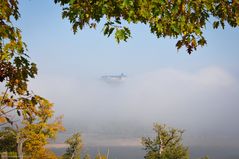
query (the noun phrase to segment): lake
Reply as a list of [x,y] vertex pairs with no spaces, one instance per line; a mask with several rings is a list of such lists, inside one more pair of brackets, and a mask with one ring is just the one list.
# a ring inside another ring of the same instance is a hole
[[[210,159],[239,159],[239,150],[236,148],[216,147],[199,147],[193,146],[195,147],[190,147],[190,158],[195,159],[208,155]],[[141,148],[143,147],[119,147],[113,146],[115,147],[109,147],[110,152],[109,154],[109,158],[114,159],[143,159],[144,157],[145,151]],[[108,147],[100,147],[102,148],[94,147],[87,147],[83,149],[83,154],[87,152],[89,152],[91,156],[92,157],[96,155],[99,151],[103,154],[106,154],[107,152]],[[65,148],[56,148],[52,149],[57,155],[61,155],[65,152]]]

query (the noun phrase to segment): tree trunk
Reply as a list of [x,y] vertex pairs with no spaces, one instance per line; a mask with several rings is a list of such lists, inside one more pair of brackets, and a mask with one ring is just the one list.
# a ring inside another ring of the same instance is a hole
[[73,159],[75,156],[75,148],[72,154],[71,159]]
[[160,136],[160,150],[159,151],[160,157],[164,149],[163,141],[162,140]]
[[17,135],[17,149],[18,159],[23,159],[23,150],[22,152],[23,143],[28,139],[24,138],[21,138],[19,132]]
[[18,157],[19,159],[23,159],[23,155],[22,148],[23,142],[19,142],[18,144],[17,142],[17,151]]

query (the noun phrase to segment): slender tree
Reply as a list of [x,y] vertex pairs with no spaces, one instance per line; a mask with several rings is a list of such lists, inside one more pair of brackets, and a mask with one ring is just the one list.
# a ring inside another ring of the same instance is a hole
[[69,144],[69,146],[66,151],[66,152],[63,156],[64,159],[80,159],[81,152],[83,144],[82,141],[81,136],[82,135],[78,132],[74,134],[65,141],[66,144]]
[[142,138],[142,143],[147,154],[143,157],[146,159],[189,159],[189,157],[188,148],[184,146],[182,142],[182,138],[183,130],[168,127],[165,125],[155,124],[154,126],[154,130],[156,134],[155,138],[145,137]]

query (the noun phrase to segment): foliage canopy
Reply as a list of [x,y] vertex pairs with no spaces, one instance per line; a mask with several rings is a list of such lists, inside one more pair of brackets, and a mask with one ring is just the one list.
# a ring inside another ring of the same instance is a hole
[[5,82],[7,87],[12,93],[21,95],[27,93],[27,83],[30,78],[34,78],[37,72],[36,64],[29,61],[29,57],[26,53],[26,44],[22,41],[22,37],[20,29],[16,27],[12,24],[12,20],[18,20],[20,16],[18,9],[18,0],[1,0],[0,3],[0,82]]
[[0,137],[3,142],[6,151],[15,149],[18,153],[19,158],[22,158],[23,154],[22,147],[26,153],[35,159],[47,158],[51,159],[56,158],[51,152],[46,150],[44,146],[49,141],[47,140],[55,137],[58,131],[64,130],[61,122],[61,118],[57,118],[54,122],[50,123],[48,122],[53,116],[54,111],[52,109],[53,104],[46,99],[38,95],[29,90],[28,85],[29,79],[35,77],[37,73],[37,68],[35,63],[31,62],[29,56],[26,54],[27,50],[26,44],[22,40],[21,30],[14,25],[12,21],[17,21],[20,17],[18,6],[18,0],[0,0],[0,84],[0,88],[5,89],[0,96],[0,128],[9,123],[13,126],[16,126],[15,130],[13,127],[0,132]]
[[13,25],[13,21],[19,20],[20,16],[18,5],[18,0],[0,0],[0,83],[1,88],[4,88],[5,90],[1,96],[0,94],[0,125],[7,123],[14,123],[8,114],[8,113],[17,110],[23,110],[13,104],[17,102],[18,99],[26,98],[30,97],[30,93],[31,93],[28,89],[28,83],[29,79],[35,77],[37,73],[37,68],[35,63],[30,62],[28,55],[26,54],[27,50],[26,45],[22,40],[21,30]]
[[182,46],[186,47],[189,54],[199,46],[204,46],[206,43],[206,38],[202,35],[208,21],[212,21],[213,28],[217,29],[220,25],[224,29],[226,21],[231,27],[239,27],[239,0],[54,0],[55,2],[60,4],[63,8],[62,17],[67,19],[71,22],[74,33],[79,29],[83,29],[85,25],[91,28],[95,28],[97,24],[105,18],[107,19],[103,29],[104,35],[109,36],[114,32],[115,34],[115,39],[119,42],[122,40],[126,41],[131,36],[131,32],[124,22],[133,23],[142,23],[149,26],[151,33],[155,34],[158,38],[163,37],[168,37],[179,38],[176,46],[179,50]]
[[37,68],[35,63],[30,62],[30,57],[26,54],[27,50],[26,45],[22,40],[21,30],[15,26],[12,21],[20,19],[20,15],[18,7],[18,0],[0,0],[0,83],[1,88],[4,88],[5,90],[0,96],[0,126],[1,126],[7,123],[13,124],[13,119],[18,117],[18,120],[21,120],[23,125],[30,125],[37,121],[42,124],[42,129],[46,125],[48,120],[53,116],[53,112],[52,108],[53,104],[46,99],[38,95],[35,95],[28,87],[28,82],[30,78],[35,78],[37,72]]

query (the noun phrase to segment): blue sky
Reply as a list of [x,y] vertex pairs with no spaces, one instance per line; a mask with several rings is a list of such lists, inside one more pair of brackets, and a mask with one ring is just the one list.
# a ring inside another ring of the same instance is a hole
[[[31,81],[32,89],[51,100],[55,105],[56,113],[65,115],[65,121],[68,133],[79,130],[86,134],[92,134],[103,140],[97,143],[108,143],[98,136],[112,135],[112,140],[109,144],[119,144],[118,137],[127,136],[130,141],[143,135],[149,135],[153,123],[158,121],[187,130],[186,141],[190,144],[200,143],[201,139],[205,140],[208,145],[223,144],[231,146],[239,146],[234,138],[239,131],[235,124],[238,119],[237,114],[239,110],[238,106],[239,58],[239,29],[233,29],[227,26],[225,30],[213,30],[208,24],[205,34],[208,45],[195,51],[192,55],[188,55],[184,49],[177,51],[175,45],[177,40],[171,39],[157,39],[155,35],[151,34],[148,27],[142,24],[131,25],[132,37],[128,41],[117,44],[113,37],[108,38],[103,36],[100,24],[95,31],[87,28],[73,35],[69,21],[61,19],[61,8],[48,0],[20,0],[21,19],[16,23],[22,31],[24,40],[27,44],[31,59],[38,64],[39,74],[37,78]],[[124,73],[128,76],[125,81],[117,85],[109,85],[100,80],[101,75],[116,74]],[[217,131],[222,132],[215,136]],[[142,132],[134,133],[141,129]],[[130,143],[125,141],[126,145]]]
[[[28,46],[32,58],[40,62],[44,60],[51,66],[52,59],[58,60],[62,63],[67,65],[75,72],[75,66],[82,71],[91,72],[98,68],[102,70],[103,67],[106,72],[112,72],[125,71],[131,73],[136,72],[142,72],[163,67],[178,67],[189,70],[212,65],[219,65],[231,69],[235,68],[237,66],[238,52],[238,39],[239,29],[232,29],[227,26],[225,30],[212,30],[210,25],[208,25],[208,30],[205,31],[205,35],[208,40],[208,46],[198,49],[193,55],[189,56],[183,49],[178,52],[175,47],[176,41],[171,39],[158,39],[152,34],[150,32],[147,26],[143,25],[132,25],[132,38],[126,43],[122,42],[119,46],[113,38],[108,38],[103,36],[101,31],[102,27],[100,26],[95,30],[90,30],[86,28],[74,35],[67,20],[61,20],[61,9],[51,1],[38,1],[32,0],[30,1],[20,1],[20,6],[22,17],[19,23]],[[43,69],[49,70],[49,67]],[[64,69],[63,65],[60,69]],[[39,65],[40,68],[44,66]],[[108,66],[110,65],[111,69]]]

